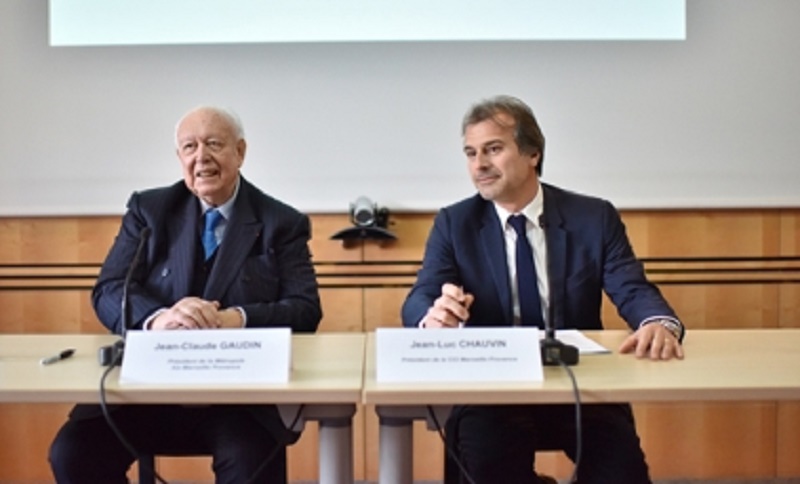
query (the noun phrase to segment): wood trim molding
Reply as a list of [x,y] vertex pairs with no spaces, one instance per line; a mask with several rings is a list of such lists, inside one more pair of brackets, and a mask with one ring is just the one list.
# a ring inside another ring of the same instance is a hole
[[[791,257],[647,258],[642,259],[647,275],[653,283],[666,285],[687,284],[767,284],[800,283],[800,256]],[[319,262],[314,265],[321,288],[339,288],[410,287],[414,282],[422,261],[343,262]],[[52,264],[0,264],[0,290],[60,290],[91,289],[100,270],[100,264],[81,264],[56,263]]]

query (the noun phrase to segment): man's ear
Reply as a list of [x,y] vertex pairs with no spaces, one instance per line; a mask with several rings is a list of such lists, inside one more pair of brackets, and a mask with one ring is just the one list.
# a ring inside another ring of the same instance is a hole
[[247,145],[246,146],[246,141],[243,139],[241,139],[237,141],[236,146],[236,151],[240,159],[240,167],[243,162],[245,157]]
[[538,151],[530,155],[531,157],[531,164],[533,168],[538,168],[541,159],[541,155]]

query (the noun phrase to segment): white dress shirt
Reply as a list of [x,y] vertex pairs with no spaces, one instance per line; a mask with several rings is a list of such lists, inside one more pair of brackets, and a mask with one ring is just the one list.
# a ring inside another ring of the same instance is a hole
[[531,202],[518,213],[512,213],[495,203],[494,206],[504,232],[509,280],[512,295],[514,319],[514,325],[520,325],[520,308],[517,284],[516,263],[516,251],[517,233],[508,221],[510,216],[520,214],[526,217],[526,227],[527,237],[532,249],[536,271],[538,289],[541,300],[542,317],[545,324],[549,324],[548,317],[550,302],[550,296],[549,280],[547,272],[547,250],[544,229],[539,222],[543,212],[543,193],[540,185],[537,194]]

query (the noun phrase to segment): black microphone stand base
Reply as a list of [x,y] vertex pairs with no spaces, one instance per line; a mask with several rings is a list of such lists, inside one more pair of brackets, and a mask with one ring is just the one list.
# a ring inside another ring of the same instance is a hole
[[124,350],[124,340],[119,340],[113,344],[100,347],[98,351],[98,358],[100,366],[120,366],[122,362]]
[[579,361],[579,350],[574,346],[568,345],[552,337],[546,337],[540,341],[542,364],[544,366],[559,366],[562,364],[569,366],[577,365]]

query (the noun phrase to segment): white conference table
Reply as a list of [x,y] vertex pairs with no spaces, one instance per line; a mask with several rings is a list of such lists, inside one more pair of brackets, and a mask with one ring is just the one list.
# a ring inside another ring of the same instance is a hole
[[[295,428],[299,430],[307,419],[319,421],[320,484],[350,484],[354,481],[352,419],[362,395],[365,334],[360,333],[316,333],[292,335],[292,364],[289,382],[285,384],[255,385],[207,385],[185,386],[118,385],[119,368],[113,369],[106,382],[107,402],[112,403],[143,404],[154,403],[197,404],[248,403],[277,404],[286,424],[293,422],[302,405],[302,412]],[[19,402],[99,403],[99,380],[105,370],[98,362],[98,348],[118,340],[114,335],[70,334],[25,335],[1,334],[0,339],[0,403]],[[56,354],[66,348],[76,348],[75,356],[44,367],[38,361],[43,357]]]
[[[583,355],[579,364],[573,367],[582,403],[625,402],[726,401],[770,400],[800,400],[800,329],[745,329],[741,330],[688,330],[684,344],[686,359],[666,362],[637,359],[631,355],[621,355],[616,351],[628,332],[620,330],[586,331],[586,335],[612,351],[605,354]],[[567,373],[561,367],[544,367],[544,381],[528,383],[380,383],[376,381],[375,336],[370,334],[367,340],[367,355],[363,403],[375,405],[380,419],[380,484],[410,484],[412,480],[412,420],[429,419],[432,410],[442,426],[453,404],[511,404],[574,403],[573,389]]]

